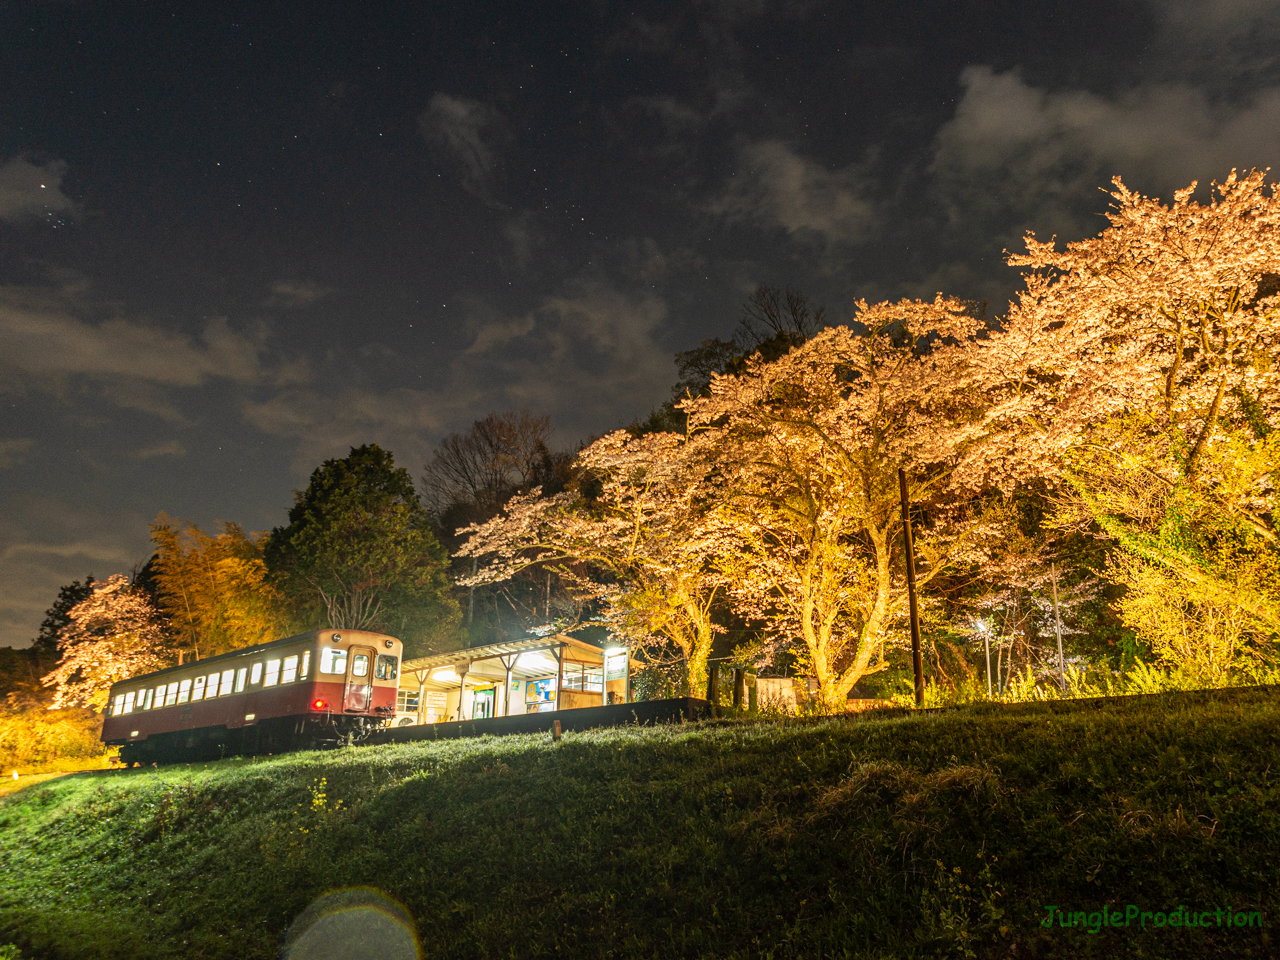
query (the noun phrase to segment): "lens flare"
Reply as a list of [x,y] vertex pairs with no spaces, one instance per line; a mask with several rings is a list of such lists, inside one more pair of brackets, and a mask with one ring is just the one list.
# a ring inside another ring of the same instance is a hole
[[360,887],[330,892],[317,899],[292,922],[287,933],[282,956],[288,960],[359,960],[376,957],[380,960],[419,960],[421,952],[412,917],[402,905],[376,888]]

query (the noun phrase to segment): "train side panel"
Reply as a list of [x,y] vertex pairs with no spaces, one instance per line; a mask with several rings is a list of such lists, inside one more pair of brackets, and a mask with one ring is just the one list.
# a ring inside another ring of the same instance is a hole
[[[101,737],[107,744],[140,745],[153,737],[169,742],[188,733],[187,742],[216,739],[241,745],[261,739],[246,729],[266,723],[273,728],[272,743],[279,741],[282,721],[295,721],[298,735],[309,725],[364,731],[394,715],[398,668],[403,646],[396,638],[356,631],[325,630],[293,637],[121,682],[113,686]],[[218,735],[218,730],[239,734],[229,737]],[[218,696],[205,695],[217,684]],[[147,750],[139,746],[130,753]]]

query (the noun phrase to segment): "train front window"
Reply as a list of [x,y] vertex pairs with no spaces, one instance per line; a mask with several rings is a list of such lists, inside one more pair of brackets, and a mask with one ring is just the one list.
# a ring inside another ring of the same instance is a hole
[[240,668],[237,672],[235,690],[237,693],[245,691],[246,686],[246,681],[248,668]]
[[297,671],[299,656],[295,655],[284,659],[281,683],[289,683],[294,681],[297,677]]
[[235,670],[227,670],[222,672],[221,677],[221,682],[219,696],[225,696],[232,693],[233,685],[235,674]]
[[261,681],[262,675],[262,662],[253,663],[250,678],[250,684],[255,685]]
[[165,697],[164,706],[170,706],[176,704],[179,690],[179,684],[175,681],[167,686]]
[[266,661],[265,670],[264,686],[269,687],[277,684],[279,680],[281,661],[277,659]]
[[135,693],[131,691],[126,694],[124,702],[123,713],[129,713],[133,712],[135,701]]
[[112,710],[112,715],[115,716],[122,714],[123,710],[124,696],[123,694],[115,697]]
[[351,673],[353,677],[363,677],[367,676],[369,667],[369,658],[366,654],[356,653],[353,658]]
[[192,697],[193,701],[198,701],[203,699],[206,686],[206,677],[202,676],[196,678],[194,682],[194,687]]
[[375,668],[375,678],[381,680],[394,680],[398,678],[398,658],[390,655],[378,655],[377,662]]
[[190,698],[190,693],[192,685],[192,681],[189,679],[180,681],[178,692],[178,697],[177,702],[180,704],[187,703]]
[[320,673],[324,674],[341,675],[345,674],[347,663],[347,650],[329,647],[322,650],[320,662]]

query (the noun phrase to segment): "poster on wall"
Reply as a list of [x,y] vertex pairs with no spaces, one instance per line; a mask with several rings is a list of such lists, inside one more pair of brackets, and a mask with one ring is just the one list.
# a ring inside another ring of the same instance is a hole
[[427,691],[425,695],[424,712],[424,723],[432,723],[439,722],[445,719],[447,700],[447,694],[443,691]]
[[528,704],[554,701],[556,697],[555,684],[555,678],[543,678],[545,679],[531,680],[527,681],[526,688],[525,702]]

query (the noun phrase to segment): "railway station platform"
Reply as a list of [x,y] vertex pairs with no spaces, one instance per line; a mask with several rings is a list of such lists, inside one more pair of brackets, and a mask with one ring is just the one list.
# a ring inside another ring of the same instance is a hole
[[629,656],[625,647],[599,647],[568,635],[558,634],[542,637],[534,636],[498,642],[403,661],[400,671],[397,705],[393,726],[417,726],[505,718],[625,704],[631,700]]
[[710,704],[706,700],[685,697],[569,709],[518,715],[387,728],[376,732],[362,743],[369,745],[470,737],[541,733],[551,732],[555,722],[559,721],[562,733],[596,728],[631,725],[648,725],[705,719],[710,716]]

